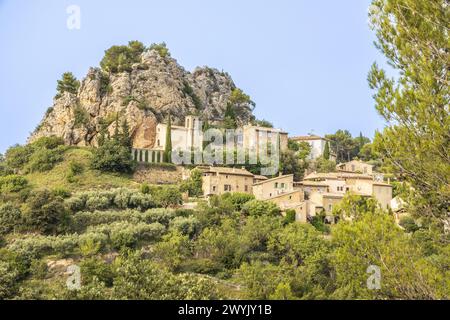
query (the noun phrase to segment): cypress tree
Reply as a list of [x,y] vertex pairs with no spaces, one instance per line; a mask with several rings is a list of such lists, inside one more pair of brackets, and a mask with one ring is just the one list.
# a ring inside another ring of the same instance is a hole
[[164,153],[164,157],[163,162],[167,163],[171,163],[172,142],[171,139],[171,117],[169,113],[169,115],[167,125],[166,134],[165,149]]
[[330,158],[330,150],[329,143],[327,140],[325,147],[323,157],[324,159],[329,160]]

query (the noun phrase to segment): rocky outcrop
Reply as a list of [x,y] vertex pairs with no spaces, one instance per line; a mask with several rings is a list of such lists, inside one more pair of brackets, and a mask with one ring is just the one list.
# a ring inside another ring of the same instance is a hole
[[[57,135],[64,138],[66,144],[83,146],[90,145],[95,146],[97,137],[103,122],[109,126],[110,133],[114,131],[114,121],[118,115],[119,119],[127,119],[134,146],[138,148],[148,148],[153,147],[157,122],[164,122],[169,113],[172,118],[173,124],[183,124],[185,116],[192,114],[201,115],[203,119],[212,122],[220,121],[223,117],[230,94],[236,87],[231,77],[227,74],[208,67],[198,68],[192,73],[187,71],[169,56],[163,57],[155,50],[147,50],[141,56],[141,62],[133,64],[131,72],[114,73],[108,74],[97,68],[91,68],[86,76],[81,82],[77,94],[65,93],[54,99],[53,107],[49,108],[44,118],[30,138],[29,143],[43,136]],[[244,124],[253,118],[251,111],[244,110],[238,114],[238,122]]]

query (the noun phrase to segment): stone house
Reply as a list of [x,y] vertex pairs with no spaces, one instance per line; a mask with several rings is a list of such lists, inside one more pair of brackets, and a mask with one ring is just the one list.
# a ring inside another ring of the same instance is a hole
[[[254,175],[244,168],[240,169],[236,168],[219,167],[207,166],[205,167],[197,167],[202,171],[203,175],[202,179],[203,183],[202,187],[204,196],[221,195],[230,192],[236,192],[252,194],[252,186],[254,182]],[[183,175],[185,179],[189,174],[189,173]]]
[[306,136],[301,136],[293,137],[290,139],[296,142],[305,142],[311,145],[311,152],[309,156],[309,160],[314,160],[324,155],[325,147],[328,142],[328,140],[322,137],[315,135],[310,135]]
[[351,172],[356,173],[369,174],[369,175],[373,174],[373,165],[371,165],[362,161],[358,160],[352,160],[352,161],[344,163],[339,164],[336,166],[336,170],[342,172]]

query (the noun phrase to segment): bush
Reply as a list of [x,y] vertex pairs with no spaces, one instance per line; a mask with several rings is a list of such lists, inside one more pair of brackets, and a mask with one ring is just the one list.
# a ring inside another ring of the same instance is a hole
[[265,201],[254,200],[247,202],[243,207],[243,213],[250,216],[261,216],[265,215],[272,216],[278,216],[282,213],[281,212],[280,208],[275,204],[271,202]]
[[124,173],[131,173],[134,169],[134,161],[133,163],[131,152],[128,147],[123,146],[119,141],[113,140],[107,140],[99,147],[95,149],[91,165],[92,168],[103,172]]
[[292,209],[286,211],[286,215],[284,221],[285,224],[289,224],[295,222],[296,220],[296,211]]
[[149,194],[151,190],[150,186],[146,183],[145,183],[141,185],[140,188],[140,192],[144,194]]
[[191,237],[191,238],[199,232],[200,228],[200,224],[198,220],[194,217],[192,216],[190,217],[177,217],[173,219],[170,223],[170,229],[175,230],[175,231],[187,236]]
[[177,187],[167,186],[160,186],[156,187],[151,187],[151,194],[155,202],[156,206],[164,208],[172,207],[180,205],[182,202],[182,196],[180,191]]
[[399,224],[402,228],[404,228],[406,232],[411,233],[413,233],[420,229],[413,218],[409,216],[405,216],[400,219]]
[[36,191],[35,193],[31,194],[27,201],[25,215],[27,225],[45,234],[53,234],[62,231],[67,223],[68,216],[65,208],[63,199],[60,197],[47,190],[42,191]]
[[105,55],[100,63],[101,68],[105,71],[114,73],[121,72],[130,72],[134,63],[140,62],[140,55],[144,52],[145,48],[141,42],[135,41],[130,41],[127,46],[113,46],[105,51]]
[[16,175],[7,175],[9,176],[0,177],[0,193],[17,192],[19,192],[23,190],[28,186],[28,182],[27,179],[22,176]]
[[63,156],[64,148],[58,148],[56,149],[39,149],[34,152],[30,157],[29,161],[25,168],[27,172],[43,172],[51,170],[57,163],[63,161]]
[[189,196],[194,197],[198,197],[202,195],[203,194],[202,183],[202,175],[203,175],[201,171],[197,169],[195,169],[191,171],[190,176],[188,179],[183,181],[181,185],[181,191],[186,192],[188,192]]
[[128,222],[116,222],[111,224],[92,227],[88,227],[88,233],[91,232],[102,233],[110,237],[112,246],[117,249],[128,248],[132,248],[136,246],[139,241],[154,241],[159,239],[165,231],[165,227],[158,223],[149,224],[143,223],[132,224]]
[[8,263],[1,261],[0,262],[0,300],[3,300],[8,298],[12,296],[14,293],[16,289],[16,282],[17,272],[11,268],[11,267]]
[[244,205],[249,202],[255,199],[254,195],[249,194],[245,193],[227,193],[223,195],[222,196],[222,200],[227,202],[231,204],[233,207],[235,211],[241,211]]
[[11,204],[5,204],[1,206],[0,207],[0,235],[4,235],[12,231],[13,231],[16,226],[20,225],[21,221],[22,218],[20,209]]
[[153,50],[157,51],[162,58],[164,58],[171,55],[170,54],[168,47],[167,49],[166,43],[163,42],[158,44],[155,43],[151,44],[151,45],[148,50]]
[[83,260],[80,264],[82,283],[83,285],[87,285],[93,283],[94,279],[95,278],[104,283],[107,287],[111,287],[113,283],[114,273],[111,266],[102,261],[97,258],[88,258],[90,259]]
[[33,150],[29,145],[25,146],[15,145],[7,150],[5,156],[5,162],[7,166],[13,169],[20,170],[28,163],[29,159],[33,152]]
[[38,259],[33,259],[30,266],[30,272],[33,277],[37,279],[43,279],[46,277],[48,269],[47,264],[46,262]]

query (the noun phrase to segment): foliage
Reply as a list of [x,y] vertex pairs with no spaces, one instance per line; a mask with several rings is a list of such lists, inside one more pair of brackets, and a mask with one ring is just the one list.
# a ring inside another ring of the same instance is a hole
[[25,220],[28,226],[45,234],[54,234],[64,229],[67,223],[67,213],[65,208],[63,199],[62,198],[47,190],[43,190],[41,191],[36,191],[29,196],[24,213]]
[[166,163],[171,163],[172,161],[172,132],[171,117],[169,113],[166,130],[165,144],[165,147],[163,157],[163,162]]
[[340,203],[333,207],[333,215],[341,218],[348,219],[359,219],[361,215],[368,212],[373,213],[377,213],[382,214],[376,199],[348,193],[344,197]]
[[323,154],[323,158],[326,160],[330,160],[330,148],[328,140],[325,145],[324,151]]
[[276,216],[281,214],[281,211],[279,207],[275,204],[269,201],[251,200],[244,205],[242,209],[243,213],[250,216],[264,216],[262,215]]
[[148,50],[153,50],[157,51],[162,58],[170,57],[170,52],[165,42],[161,42],[163,43],[155,43],[151,44]]
[[268,128],[272,128],[274,127],[272,123],[267,120],[263,119],[261,120],[255,120],[254,123],[255,126],[263,127]]
[[151,188],[151,193],[154,201],[158,207],[166,208],[171,207],[179,206],[182,202],[182,197],[179,188],[171,186],[159,186]]
[[78,128],[85,127],[89,122],[90,116],[86,109],[79,105],[78,105],[74,107],[73,112],[74,128]]
[[389,123],[384,131],[376,135],[374,146],[391,170],[411,184],[418,196],[414,201],[415,213],[422,216],[443,217],[447,218],[450,195],[449,183],[450,177],[449,163],[450,135],[448,64],[449,59],[448,22],[448,1],[440,0],[424,1],[402,0],[373,0],[370,15],[373,28],[377,36],[377,45],[397,74],[396,78],[388,78],[386,72],[374,64],[368,77],[370,87],[375,90],[374,97],[377,111]]
[[5,162],[8,167],[15,170],[23,170],[27,172],[32,172],[36,171],[40,172],[47,171],[53,168],[55,164],[62,160],[62,155],[65,151],[64,142],[62,138],[54,136],[42,137],[30,144],[23,146],[17,145],[8,149],[5,155]]
[[134,164],[130,150],[125,146],[122,145],[119,141],[113,140],[109,140],[104,142],[104,144],[95,149],[94,154],[91,165],[93,169],[99,170],[103,172],[128,173],[132,172],[134,168]]
[[336,160],[338,163],[350,161],[356,157],[360,152],[361,148],[363,148],[365,144],[370,143],[370,139],[366,138],[361,133],[359,137],[354,138],[348,130],[339,130],[335,133],[324,136],[329,140],[331,150],[335,153],[337,158]]
[[126,47],[125,45],[119,46],[113,46],[105,51],[105,55],[100,63],[101,68],[105,71],[111,73],[130,72],[133,64],[140,62],[140,58],[145,49],[144,45],[140,42],[136,41],[130,41]]
[[181,183],[180,190],[183,192],[188,192],[189,196],[192,197],[198,197],[202,195],[203,193],[202,185],[203,183],[202,177],[203,175],[200,169],[194,169],[192,170],[191,170],[189,178],[185,180]]
[[157,299],[162,300],[171,299],[175,300],[190,299],[196,299],[200,300],[207,299],[213,299],[217,297],[217,293],[213,284],[208,280],[188,275],[175,275],[155,264],[143,259],[137,254],[131,254],[125,257],[123,255],[116,264],[115,268],[117,276],[114,280],[114,295],[116,299],[151,300]]
[[2,177],[0,175],[0,193],[17,192],[19,192],[23,190],[28,186],[28,182],[27,179],[22,176],[18,175],[9,175]]
[[292,150],[288,150],[281,153],[280,164],[280,168],[281,172],[285,175],[292,174],[294,175],[294,181],[300,181],[303,179],[305,171],[308,167],[308,163],[306,159],[306,156],[302,158],[299,153],[296,153]]
[[71,72],[66,72],[62,74],[62,79],[57,81],[57,93],[56,98],[58,98],[62,96],[64,92],[67,92],[73,94],[77,94],[80,83]]
[[[335,248],[333,252],[333,262],[336,272],[336,280],[338,289],[333,293],[336,298],[351,299],[439,299],[448,296],[449,291],[448,282],[435,279],[445,279],[448,275],[448,271],[440,268],[431,260],[422,258],[418,249],[395,223],[390,215],[369,212],[362,215],[358,221],[339,223],[333,231],[333,241]],[[369,276],[366,272],[369,266],[378,266],[381,270],[382,277],[380,290],[371,290],[365,285]]]
[[322,173],[334,172],[336,169],[336,162],[331,160],[327,160],[323,157],[320,157],[316,159],[313,167],[315,168],[317,172]]
[[5,235],[12,231],[21,224],[22,217],[21,210],[17,207],[10,203],[0,205],[0,235]]

